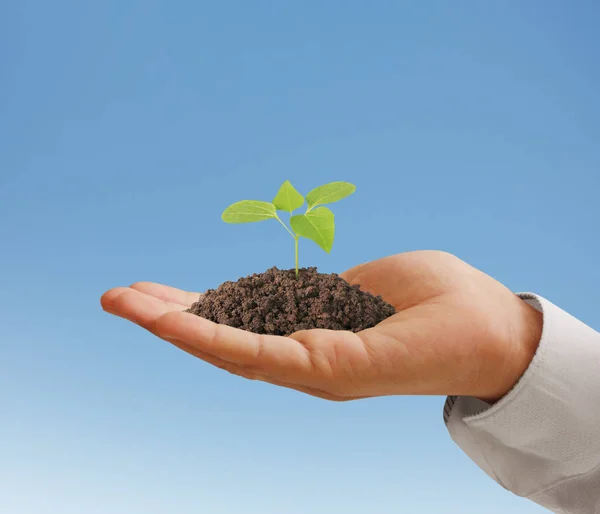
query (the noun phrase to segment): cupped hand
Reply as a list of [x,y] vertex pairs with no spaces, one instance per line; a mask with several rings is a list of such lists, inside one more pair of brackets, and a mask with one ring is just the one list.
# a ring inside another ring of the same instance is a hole
[[396,308],[397,313],[374,327],[357,333],[319,329],[300,331],[288,337],[255,334],[240,329],[218,324],[184,311],[201,295],[149,282],[139,282],[129,287],[119,287],[106,292],[100,300],[105,311],[133,322],[192,355],[233,374],[293,389],[322,398],[337,401],[388,395],[469,395],[493,402],[508,392],[527,368],[535,352],[541,336],[542,315],[497,281],[449,253],[437,251],[416,251],[395,255],[357,266],[340,275],[347,281],[382,297]]

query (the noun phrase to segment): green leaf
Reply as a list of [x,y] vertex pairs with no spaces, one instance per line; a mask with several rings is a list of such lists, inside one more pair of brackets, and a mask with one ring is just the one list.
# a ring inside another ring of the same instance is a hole
[[282,185],[272,203],[273,203],[278,210],[286,211],[290,213],[304,204],[304,198],[292,185],[288,179]]
[[301,236],[312,240],[320,246],[324,250],[329,253],[333,245],[335,228],[334,215],[332,211],[326,207],[319,207],[302,215],[291,216],[290,223],[295,233]]
[[223,222],[232,223],[244,223],[261,221],[277,217],[275,206],[269,202],[249,200],[244,200],[235,203],[226,208],[222,215]]
[[336,202],[352,194],[356,190],[356,186],[348,182],[332,182],[316,188],[309,192],[306,196],[309,211],[318,205]]

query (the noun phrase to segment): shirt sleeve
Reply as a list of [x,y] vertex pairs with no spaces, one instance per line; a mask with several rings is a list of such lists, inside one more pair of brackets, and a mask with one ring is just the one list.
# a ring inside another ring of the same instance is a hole
[[506,489],[560,514],[600,514],[600,334],[545,299],[532,293],[521,293],[517,295],[543,314],[543,329],[539,347],[529,367],[519,381],[505,397],[493,405],[471,397],[449,396],[444,406],[444,420],[451,437],[466,454],[493,479]]

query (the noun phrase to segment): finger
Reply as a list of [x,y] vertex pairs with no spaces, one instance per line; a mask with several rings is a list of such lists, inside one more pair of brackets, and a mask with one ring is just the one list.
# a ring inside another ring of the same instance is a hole
[[109,290],[105,292],[102,296],[100,300],[103,310],[110,312],[112,312],[114,302],[118,296],[130,289],[127,287],[117,287]]
[[113,314],[133,322],[153,332],[156,321],[162,316],[171,312],[181,312],[182,307],[180,304],[166,301],[130,288],[117,288],[106,293],[102,300],[106,310]]
[[137,290],[165,301],[182,305],[185,308],[189,308],[191,305],[199,300],[201,293],[193,292],[189,292],[169,286],[151,282],[137,282],[130,286],[133,289]]
[[226,371],[231,374],[250,380],[256,380],[293,390],[326,400],[340,402],[368,398],[367,396],[361,397],[356,396],[350,397],[339,396],[325,391],[314,388],[301,386],[271,379],[267,376],[252,372],[244,368],[202,352],[178,340],[169,340],[173,345],[202,360],[218,368]]
[[274,378],[304,383],[310,378],[313,367],[311,355],[301,343],[291,338],[280,336],[257,334],[225,325],[217,324],[193,314],[181,312],[174,312],[163,315],[156,323],[156,334],[167,340],[174,339],[181,341],[198,351],[206,353],[236,365],[245,367],[268,375]]

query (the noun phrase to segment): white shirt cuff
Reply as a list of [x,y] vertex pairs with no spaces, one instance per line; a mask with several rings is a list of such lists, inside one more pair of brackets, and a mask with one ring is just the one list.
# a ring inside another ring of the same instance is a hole
[[[444,409],[444,418],[451,437],[472,460],[503,487],[549,508],[559,508],[566,512],[593,513],[596,505],[600,510],[600,334],[540,296],[521,292],[518,296],[543,313],[543,331],[538,349],[528,369],[510,392],[494,405],[469,397],[448,397]],[[570,503],[584,502],[584,507],[576,510]],[[593,482],[581,491],[583,479]]]

